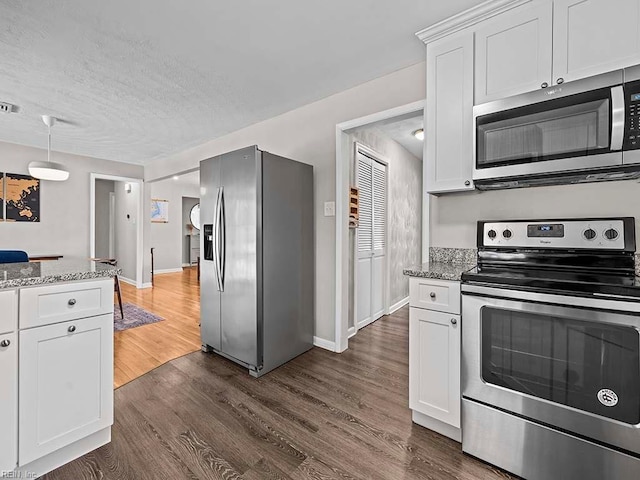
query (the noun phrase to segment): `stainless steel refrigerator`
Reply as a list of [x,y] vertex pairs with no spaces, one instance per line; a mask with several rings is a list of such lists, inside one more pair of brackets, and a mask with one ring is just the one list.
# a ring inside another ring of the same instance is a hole
[[313,344],[314,320],[314,264],[313,167],[260,150],[256,145],[201,161],[200,166],[201,200],[201,334],[203,351],[212,351],[248,368],[251,375],[257,378],[310,349]]

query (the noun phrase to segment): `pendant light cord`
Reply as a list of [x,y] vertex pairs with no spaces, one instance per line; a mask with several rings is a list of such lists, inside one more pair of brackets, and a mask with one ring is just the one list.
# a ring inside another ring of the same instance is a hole
[[51,154],[51,127],[52,126],[48,125],[48,161],[50,164],[51,160],[50,158]]

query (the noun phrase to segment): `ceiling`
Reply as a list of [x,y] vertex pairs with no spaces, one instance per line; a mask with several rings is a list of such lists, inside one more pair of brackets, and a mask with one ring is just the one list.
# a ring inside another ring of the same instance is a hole
[[423,60],[425,49],[413,33],[480,2],[476,0],[427,1],[423,0],[329,0],[313,2],[295,0],[193,1],[157,0],[22,0],[0,2],[0,100],[19,105],[19,113],[0,114],[0,140],[46,148],[46,129],[39,116],[46,113],[64,120],[53,128],[53,150],[134,163],[148,163]]
[[375,128],[381,131],[389,137],[401,145],[415,156],[421,160],[423,159],[423,141],[417,139],[413,134],[414,131],[423,128],[423,112],[421,111],[416,115],[402,118],[376,124]]

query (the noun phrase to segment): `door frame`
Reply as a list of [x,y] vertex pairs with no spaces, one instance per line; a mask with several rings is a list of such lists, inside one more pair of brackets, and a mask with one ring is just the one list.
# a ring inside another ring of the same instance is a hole
[[[390,284],[389,277],[389,265],[388,244],[389,239],[388,230],[390,219],[389,196],[389,163],[384,157],[368,146],[358,141],[355,141],[353,150],[354,154],[354,178],[357,185],[357,165],[356,156],[358,152],[385,166],[385,197],[384,199],[386,211],[385,226],[385,246],[383,274],[383,315],[389,315]],[[358,278],[357,272],[358,236],[358,230],[356,230],[354,247],[349,254],[353,257],[352,273],[354,281],[354,306],[353,310],[354,321],[353,332],[348,327],[348,337],[350,338],[356,334],[359,330],[376,321],[371,319],[361,327],[358,326],[357,294]],[[373,243],[373,232],[372,234],[372,245]]]
[[127,283],[131,283],[138,288],[143,288],[143,227],[145,223],[145,219],[143,219],[144,185],[144,180],[140,178],[134,178],[96,173],[90,173],[90,197],[89,201],[90,207],[89,237],[90,241],[90,258],[95,258],[95,228],[96,224],[95,211],[95,192],[96,180],[100,179],[105,180],[111,180],[117,182],[134,183],[139,185],[139,192],[138,205],[136,214],[138,219],[136,227],[136,279],[127,279],[120,276],[119,278]]
[[[351,150],[351,143],[349,139],[349,132],[356,128],[365,126],[370,124],[415,112],[424,111],[426,102],[421,100],[362,117],[336,124],[336,195],[335,246],[336,253],[335,274],[335,331],[333,347],[333,351],[340,353],[348,349],[348,313],[349,289],[349,173]],[[422,261],[428,261],[429,239],[429,196],[424,189],[426,169],[423,167],[422,240]]]

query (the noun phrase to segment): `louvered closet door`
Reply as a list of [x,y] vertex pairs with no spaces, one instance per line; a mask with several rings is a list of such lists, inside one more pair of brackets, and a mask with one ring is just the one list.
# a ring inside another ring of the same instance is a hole
[[360,193],[359,216],[359,225],[357,231],[356,295],[356,320],[357,328],[361,328],[382,316],[385,310],[384,294],[385,288],[386,221],[387,217],[386,192],[387,180],[386,166],[362,153],[358,150],[356,154],[357,183]]

